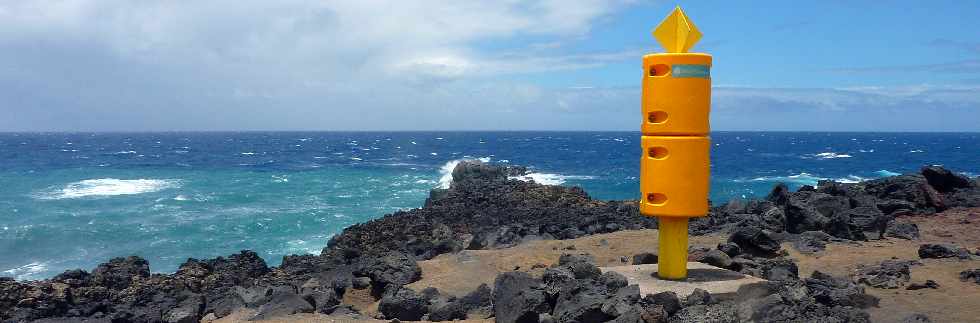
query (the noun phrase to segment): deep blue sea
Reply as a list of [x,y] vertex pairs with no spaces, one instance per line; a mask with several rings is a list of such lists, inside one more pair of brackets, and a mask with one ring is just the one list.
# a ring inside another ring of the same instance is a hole
[[[88,270],[114,256],[138,255],[148,259],[154,272],[173,272],[187,257],[204,258],[230,254],[242,249],[256,250],[271,264],[278,264],[284,254],[318,253],[329,238],[344,228],[397,210],[420,207],[431,188],[448,184],[450,169],[462,158],[529,166],[535,172],[528,177],[543,183],[581,186],[598,199],[638,199],[639,133],[629,132],[245,132],[235,133],[0,133],[0,275],[24,279],[45,279],[72,267]],[[797,187],[824,179],[850,182],[914,171],[924,164],[940,164],[971,175],[980,174],[980,134],[725,132],[713,133],[711,200],[716,202],[765,195],[774,183],[782,181]]]

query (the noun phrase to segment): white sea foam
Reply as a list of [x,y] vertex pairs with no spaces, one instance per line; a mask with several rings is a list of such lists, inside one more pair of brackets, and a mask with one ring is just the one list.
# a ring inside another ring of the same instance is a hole
[[900,173],[894,172],[887,170],[880,170],[875,172],[876,175],[883,177],[896,176],[901,175]]
[[[816,186],[820,180],[831,180],[840,183],[857,183],[869,180],[869,178],[853,175],[848,175],[844,177],[832,178],[816,176],[809,173],[803,172],[799,174],[784,176],[769,176],[753,178],[751,181],[771,182],[780,182],[794,184]],[[893,174],[897,174],[886,171],[880,171],[875,174],[881,177],[893,176],[882,172],[887,172]],[[737,183],[742,181],[736,180]]]
[[468,160],[476,160],[480,161],[484,163],[489,163],[491,159],[490,157],[481,157],[483,158],[469,159],[460,159],[452,160],[446,163],[441,167],[439,171],[441,176],[438,182],[437,188],[446,189],[450,187],[452,180],[452,173],[455,168],[460,162]]
[[563,184],[568,180],[585,180],[594,179],[594,176],[565,175],[546,173],[530,173],[522,176],[513,176],[509,178],[525,181],[532,181],[536,183],[547,185],[559,185]]
[[101,179],[91,179],[70,183],[60,188],[54,188],[35,194],[35,198],[46,200],[69,199],[96,196],[111,196],[141,194],[155,192],[180,186],[180,180],[148,179],[133,179],[129,180],[110,178],[103,178]]
[[908,152],[910,153],[922,153],[925,151],[917,149],[916,150],[912,150]]
[[849,158],[853,157],[853,156],[846,154],[841,154],[834,152],[822,152],[824,153],[819,153],[812,156],[821,159],[828,159],[845,158]]
[[131,154],[135,154],[138,152],[134,151],[130,150],[131,151],[123,151],[115,152],[114,154],[118,155]]
[[173,198],[173,200],[178,201],[189,201],[190,199],[188,196],[184,195],[180,194],[182,195],[177,195],[177,196]]
[[818,181],[828,179],[823,177],[818,177],[806,172],[801,172],[803,173],[793,175],[783,176],[769,176],[753,178],[751,181],[776,182],[781,182],[805,185],[816,185]]
[[852,175],[848,175],[848,176],[840,178],[832,179],[836,182],[841,183],[858,183],[866,180],[868,179],[858,176]]
[[42,262],[31,262],[31,263],[18,267],[6,270],[2,272],[7,275],[12,276],[17,280],[24,280],[37,279],[36,275],[43,272],[47,270],[48,268],[47,264]]

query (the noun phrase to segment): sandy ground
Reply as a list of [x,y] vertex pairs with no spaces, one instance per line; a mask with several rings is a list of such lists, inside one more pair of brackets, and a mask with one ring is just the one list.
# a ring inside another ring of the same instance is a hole
[[[420,263],[423,279],[410,285],[415,291],[434,286],[444,293],[460,296],[470,292],[484,282],[491,286],[496,275],[501,272],[519,270],[538,274],[556,261],[562,253],[588,253],[594,255],[600,266],[623,265],[621,257],[627,257],[630,261],[633,254],[657,250],[657,230],[640,230],[611,233],[561,241],[535,241],[509,249],[465,251],[457,254],[445,254]],[[918,241],[909,241],[892,238],[859,243],[833,243],[824,251],[817,254],[801,254],[786,244],[785,248],[799,264],[801,276],[809,276],[815,269],[837,275],[851,275],[858,265],[875,263],[888,259],[918,259],[917,250],[920,243],[953,243],[975,250],[980,246],[980,208],[974,209],[948,211],[940,215],[900,219],[918,224],[923,238]],[[935,322],[980,322],[980,284],[959,281],[958,272],[967,269],[980,268],[980,260],[927,259],[922,261],[924,265],[912,267],[912,282],[923,282],[928,278],[941,284],[939,289],[924,289],[913,291],[902,289],[890,290],[867,288],[867,292],[881,298],[880,307],[868,309],[874,322],[895,322],[914,312],[925,313]],[[372,319],[355,320],[348,317],[311,314],[301,314],[263,322],[387,322]],[[354,291],[345,296],[344,303],[353,305],[369,317],[377,311],[377,302],[363,291]],[[692,237],[689,245],[714,248],[726,236],[713,235]],[[215,321],[225,323],[242,321],[252,315],[247,310]],[[490,318],[465,320],[461,322],[493,322]]]

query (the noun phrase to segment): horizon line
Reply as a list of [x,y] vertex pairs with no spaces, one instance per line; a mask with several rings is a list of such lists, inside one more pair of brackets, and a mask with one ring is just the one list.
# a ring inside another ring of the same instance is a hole
[[[393,133],[404,133],[437,132],[447,133],[451,132],[466,133],[507,132],[535,132],[548,133],[565,132],[616,133],[633,132],[640,133],[640,129],[634,130],[376,130],[369,130],[12,130],[0,130],[0,134],[54,134],[58,133],[71,134],[118,133],[256,133],[271,132],[294,133],[313,133],[317,132],[326,133],[382,133],[386,132]],[[862,130],[856,131],[830,130],[715,130],[710,133],[791,133],[912,133],[935,134],[967,134],[980,133],[980,130],[974,131],[933,131],[911,130],[872,130],[866,131]]]

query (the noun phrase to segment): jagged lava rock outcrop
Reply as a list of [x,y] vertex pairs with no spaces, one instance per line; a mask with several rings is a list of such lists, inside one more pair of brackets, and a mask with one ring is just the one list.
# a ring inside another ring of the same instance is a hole
[[492,166],[477,162],[463,161],[454,169],[451,188],[433,190],[423,208],[394,213],[375,220],[349,227],[332,239],[323,252],[341,249],[357,249],[363,252],[400,250],[422,259],[428,259],[442,253],[468,249],[488,249],[509,247],[524,241],[543,239],[569,239],[591,234],[612,232],[627,229],[656,228],[656,219],[640,216],[635,201],[603,201],[591,199],[582,188],[544,185],[511,179],[526,172],[524,168]]

